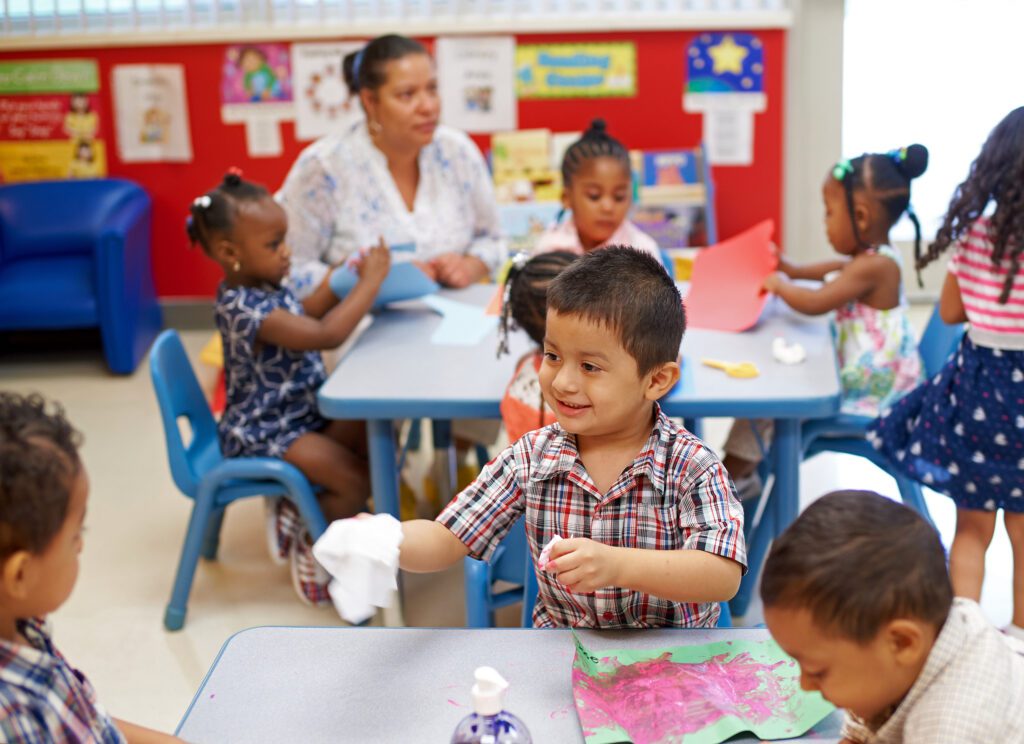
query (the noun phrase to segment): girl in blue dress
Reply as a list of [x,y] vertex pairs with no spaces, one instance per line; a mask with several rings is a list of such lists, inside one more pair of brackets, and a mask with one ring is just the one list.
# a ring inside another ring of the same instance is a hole
[[[226,406],[218,427],[222,451],[226,457],[249,456],[279,457],[297,467],[313,483],[322,487],[319,501],[328,521],[353,516],[365,507],[370,491],[364,426],[361,422],[325,420],[318,412],[316,393],[327,377],[319,351],[340,346],[370,309],[391,262],[388,248],[382,244],[369,250],[358,264],[359,282],[340,304],[328,285],[329,274],[301,304],[282,282],[289,273],[291,251],[285,242],[287,215],[262,186],[242,180],[239,171],[231,171],[216,188],[193,200],[187,225],[189,239],[222,267],[225,276],[216,293],[216,322],[223,341],[226,394]],[[308,538],[293,506],[281,499],[276,522],[280,557],[290,553],[293,578],[300,597],[314,603],[329,602],[325,578],[312,556]]]

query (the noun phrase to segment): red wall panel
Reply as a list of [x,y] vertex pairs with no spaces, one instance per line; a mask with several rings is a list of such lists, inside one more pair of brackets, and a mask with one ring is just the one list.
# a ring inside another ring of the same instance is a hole
[[[37,58],[97,58],[101,70],[100,112],[107,141],[109,175],[129,178],[142,184],[152,196],[154,207],[153,263],[158,294],[163,298],[213,297],[220,270],[197,249],[191,251],[184,236],[184,221],[190,200],[217,183],[228,166],[241,166],[247,178],[276,189],[305,143],[295,141],[293,123],[282,123],[284,154],[276,158],[250,158],[246,152],[244,125],[223,124],[220,114],[220,72],[225,43],[85,49],[1,53],[1,60]],[[606,119],[610,132],[631,148],[647,149],[695,146],[701,138],[702,117],[682,112],[685,49],[696,31],[627,32],[518,36],[520,42],[636,40],[638,48],[638,96],[629,99],[524,100],[519,103],[519,128],[545,127],[555,131],[581,130],[596,116]],[[113,65],[131,63],[175,63],[184,64],[194,158],[192,163],[125,164],[119,160],[114,136],[111,73]],[[719,236],[727,237],[765,218],[774,218],[781,233],[782,150],[785,34],[782,30],[757,31],[764,44],[766,111],[755,118],[754,163],[748,167],[714,167]],[[475,141],[485,152],[489,146],[488,136],[475,136]]]

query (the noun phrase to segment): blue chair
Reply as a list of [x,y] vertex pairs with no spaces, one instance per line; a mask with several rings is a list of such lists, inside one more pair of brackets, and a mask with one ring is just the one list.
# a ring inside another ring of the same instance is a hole
[[[279,459],[265,457],[225,458],[221,453],[216,424],[176,331],[166,330],[158,337],[150,353],[151,374],[162,418],[172,476],[177,487],[194,502],[170,600],[165,612],[164,625],[169,631],[183,628],[187,607],[187,602],[199,556],[213,561],[217,554],[220,530],[226,506],[239,499],[255,496],[285,496],[294,502],[314,539],[324,532],[327,524],[307,478],[295,467]],[[180,420],[185,419],[192,431],[188,441],[181,435]]]
[[155,295],[150,260],[151,200],[143,189],[130,181],[113,179],[23,183],[0,187],[0,330],[99,328],[108,365],[115,374],[132,373],[162,326],[162,314]]
[[[465,590],[467,614],[467,628],[495,627],[495,610],[522,601],[521,627],[533,628],[532,614],[538,593],[537,580],[525,532],[524,520],[520,518],[496,549],[491,561],[485,562],[470,557],[464,558]],[[729,604],[723,601],[717,628],[732,628]],[[498,580],[514,585],[502,591],[495,591],[494,585]]]
[[[801,439],[804,460],[822,452],[838,452],[863,457],[891,475],[895,479],[903,503],[913,508],[931,522],[931,519],[920,484],[916,481],[892,470],[889,462],[884,454],[876,450],[865,438],[867,428],[875,419],[868,417],[841,413],[832,417],[804,422],[801,428]],[[920,341],[919,350],[926,378],[930,378],[939,372],[959,344],[964,331],[963,324],[947,325],[941,318],[936,304]]]

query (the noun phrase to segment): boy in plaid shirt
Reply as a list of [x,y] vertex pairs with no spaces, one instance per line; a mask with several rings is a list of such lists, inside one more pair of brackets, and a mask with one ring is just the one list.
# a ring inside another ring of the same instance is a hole
[[777,643],[800,664],[803,689],[817,690],[832,703],[848,710],[841,744],[1018,744],[1024,741],[1024,644],[994,629],[973,600],[953,597],[943,546],[934,528],[912,509],[869,491],[845,491],[828,494],[810,506],[774,544],[765,565],[761,587],[766,623]]
[[[680,376],[678,357],[686,320],[679,292],[656,258],[624,246],[583,255],[549,285],[544,359],[539,374],[545,401],[557,413],[558,423],[526,434],[486,466],[476,481],[454,499],[434,521],[419,520],[404,522],[399,565],[412,572],[439,571],[468,555],[487,561],[516,520],[523,517],[540,587],[533,625],[599,628],[714,626],[720,603],[734,596],[746,563],[741,510],[726,471],[708,446],[663,415],[657,401],[673,389]],[[554,543],[539,564],[543,549],[557,536],[564,538]]]
[[66,661],[52,644],[43,617],[57,609],[69,596],[76,581],[89,486],[87,476],[78,454],[79,435],[65,419],[59,406],[51,413],[41,397],[0,393],[0,741],[24,744],[122,744],[163,744],[182,740],[112,718],[97,704],[90,682]]

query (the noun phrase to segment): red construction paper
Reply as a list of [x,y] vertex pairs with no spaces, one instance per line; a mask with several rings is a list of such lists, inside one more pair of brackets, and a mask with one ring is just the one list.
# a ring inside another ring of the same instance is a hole
[[774,226],[773,220],[766,220],[727,240],[699,251],[693,267],[689,294],[685,301],[688,327],[738,332],[752,327],[757,321],[769,296],[763,289],[764,280],[776,269],[778,261],[771,243]]

